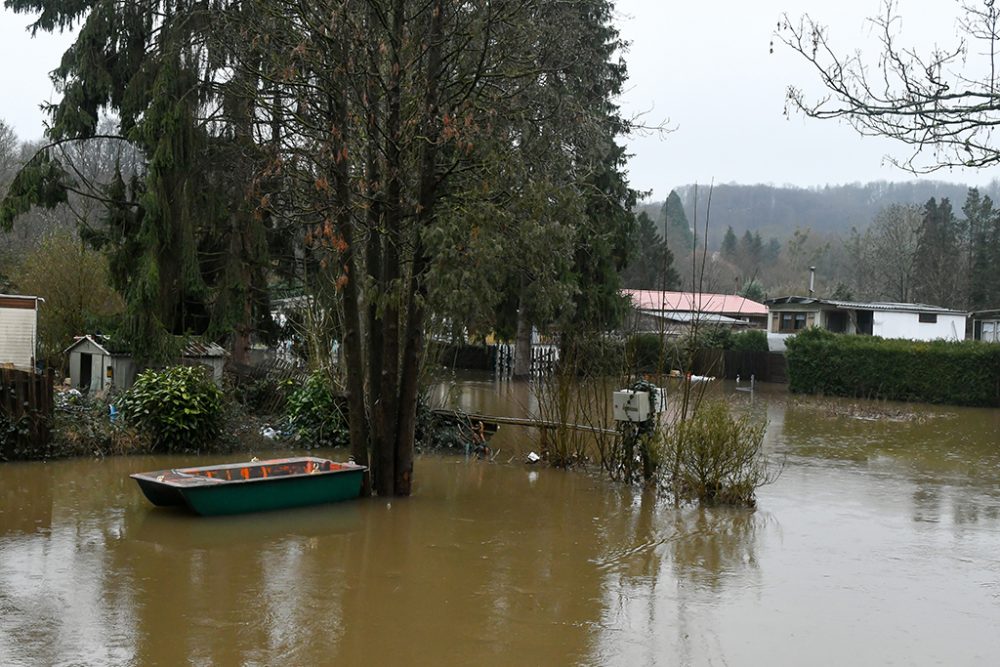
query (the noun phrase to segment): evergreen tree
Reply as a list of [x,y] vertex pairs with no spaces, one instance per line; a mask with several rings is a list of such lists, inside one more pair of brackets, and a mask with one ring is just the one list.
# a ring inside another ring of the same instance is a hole
[[634,253],[622,276],[622,282],[626,288],[650,290],[675,290],[679,288],[680,278],[673,265],[673,254],[670,250],[665,239],[661,238],[657,232],[655,223],[644,211],[637,216],[636,241]]
[[753,232],[746,230],[740,241],[738,255],[738,264],[747,274],[755,274],[759,272],[761,262],[763,257],[764,250],[763,241],[758,231]]
[[658,222],[669,245],[685,252],[694,249],[694,235],[685,213],[681,199],[675,190],[671,190],[661,209]]
[[[341,314],[352,456],[371,466],[373,486],[380,495],[409,494],[412,482],[416,409],[426,330],[440,316],[474,314],[473,323],[482,327],[493,306],[508,318],[506,330],[530,331],[531,319],[549,311],[568,339],[614,320],[624,308],[617,276],[626,255],[635,197],[624,176],[624,150],[614,138],[628,128],[613,102],[626,76],[608,0],[563,3],[503,3],[503,12],[493,0],[474,0],[459,5],[441,0],[320,0],[286,5],[269,17],[273,25],[246,24],[244,69],[261,62],[262,80],[281,83],[280,102],[263,101],[263,118],[282,118],[279,172],[291,190],[271,205],[308,224],[307,242],[321,259],[317,280],[334,288],[316,295]],[[468,294],[481,295],[490,307],[472,304]],[[335,16],[339,20],[316,23],[316,16]]]
[[738,243],[737,238],[733,230],[732,226],[728,226],[721,245],[721,252],[724,257],[729,260],[732,261],[736,259],[738,248]]
[[[85,237],[108,253],[113,279],[127,306],[121,333],[139,359],[164,359],[174,351],[173,334],[208,334],[218,339],[229,333],[238,360],[246,351],[246,339],[255,317],[266,315],[266,275],[265,216],[254,214],[254,148],[249,107],[232,102],[247,92],[227,74],[231,58],[216,30],[224,13],[238,11],[237,5],[151,0],[123,4],[109,0],[72,4],[58,0],[10,0],[6,5],[18,12],[42,12],[32,29],[52,31],[80,21],[79,33],[52,78],[64,89],[61,103],[51,106],[50,147],[42,150],[18,175],[0,209],[0,222],[7,224],[33,204],[54,205],[81,186],[67,174],[75,172],[52,147],[58,144],[95,139],[101,111],[112,111],[120,121],[119,134],[111,138],[132,143],[146,159],[140,179],[131,179],[127,191],[120,178],[107,185],[108,226],[89,230]],[[129,225],[114,225],[128,216]]]
[[762,284],[756,280],[748,280],[736,294],[750,300],[758,302],[763,302],[766,298],[766,292]]
[[963,209],[968,251],[967,265],[967,307],[972,310],[988,308],[1000,295],[996,261],[998,249],[994,245],[994,235],[1000,211],[994,210],[992,200],[987,196],[981,196],[977,188],[970,188]]
[[781,252],[781,242],[776,238],[772,237],[766,246],[763,251],[763,263],[772,264],[779,259]]
[[916,279],[914,293],[918,302],[947,307],[959,307],[962,298],[958,291],[960,275],[959,266],[960,256],[958,244],[958,225],[948,199],[944,197],[939,203],[932,197],[924,207],[924,216],[914,258]]

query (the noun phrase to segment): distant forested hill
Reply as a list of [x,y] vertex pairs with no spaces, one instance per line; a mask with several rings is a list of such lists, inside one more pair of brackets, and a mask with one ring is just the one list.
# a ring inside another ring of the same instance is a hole
[[[918,181],[895,183],[881,181],[864,184],[854,184],[811,188],[779,187],[768,185],[715,185],[711,197],[711,216],[709,228],[709,246],[717,249],[727,228],[731,226],[738,237],[746,230],[757,231],[764,238],[786,239],[798,228],[810,228],[816,233],[844,235],[853,227],[865,229],[878,211],[891,204],[923,204],[932,197],[950,199],[955,210],[959,212],[969,190],[966,185],[936,181]],[[695,185],[676,187],[689,221],[695,223]],[[703,229],[709,189],[705,186],[698,186],[697,218],[699,230]],[[643,204],[640,208],[659,224],[661,233],[665,220],[660,214],[663,201]],[[1000,191],[1000,181],[996,181],[978,189],[997,202]]]

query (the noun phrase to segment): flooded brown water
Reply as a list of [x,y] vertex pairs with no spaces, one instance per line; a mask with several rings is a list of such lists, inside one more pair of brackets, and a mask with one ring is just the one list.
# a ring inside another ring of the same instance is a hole
[[[266,514],[204,519],[151,508],[127,477],[128,472],[192,464],[191,458],[158,457],[0,465],[0,665],[912,665],[1000,665],[1000,411],[800,399],[766,387],[755,396],[751,407],[770,419],[767,447],[787,460],[781,479],[760,491],[758,511],[680,508],[589,474],[524,466],[519,457],[533,446],[524,433],[504,427],[493,443],[503,451],[495,463],[426,454],[417,460],[414,497],[389,501],[376,499]],[[451,396],[466,407],[517,415],[530,406],[530,394],[520,385],[462,382]],[[720,383],[712,392],[749,404],[750,397]],[[205,464],[239,459],[232,456],[198,460]]]

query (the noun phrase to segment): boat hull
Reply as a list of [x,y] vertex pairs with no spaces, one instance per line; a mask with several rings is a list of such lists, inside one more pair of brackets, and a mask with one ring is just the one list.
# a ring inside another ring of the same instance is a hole
[[347,463],[337,463],[312,457],[301,457],[248,463],[157,471],[131,475],[149,501],[158,506],[186,506],[195,513],[206,516],[226,515],[274,510],[335,502],[356,498],[360,495],[365,467]]

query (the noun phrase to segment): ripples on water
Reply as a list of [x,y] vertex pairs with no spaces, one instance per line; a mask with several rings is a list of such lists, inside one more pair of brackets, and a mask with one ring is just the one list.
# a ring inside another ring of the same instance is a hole
[[[267,514],[205,519],[150,508],[126,476],[128,472],[187,464],[189,459],[161,457],[0,465],[0,665],[260,665],[379,664],[446,665],[902,664],[995,665],[1000,656],[1000,411],[790,399],[765,387],[752,405],[769,419],[767,447],[788,461],[781,479],[761,492],[758,511],[673,506],[643,492],[611,485],[598,475],[525,467],[516,461],[534,445],[527,435],[506,428],[497,442],[515,462],[494,464],[424,455],[417,464],[414,498],[371,500]],[[497,394],[487,382],[457,387],[457,398],[518,415],[530,398],[515,386]],[[914,420],[864,419],[890,410],[915,412]],[[735,402],[750,400],[720,384]]]

